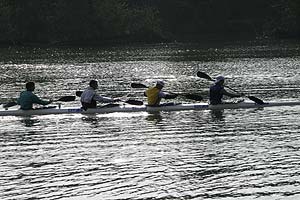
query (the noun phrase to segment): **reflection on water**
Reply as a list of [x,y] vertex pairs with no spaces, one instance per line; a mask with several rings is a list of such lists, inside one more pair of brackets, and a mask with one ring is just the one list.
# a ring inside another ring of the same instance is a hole
[[94,124],[99,122],[100,120],[99,116],[98,118],[97,115],[97,114],[85,114],[82,118],[81,117],[82,121]]
[[161,114],[160,113],[162,112],[149,112],[149,113],[146,118],[146,120],[150,122],[154,122],[154,124],[156,124],[162,121],[163,119]]
[[19,121],[21,122],[27,127],[29,127],[38,126],[40,121],[39,119],[28,117],[21,117],[23,118]]
[[[62,199],[66,200],[79,199],[129,200],[161,199],[203,199],[234,200],[299,199],[300,133],[299,121],[300,115],[300,106],[290,107],[255,109],[245,109],[217,111],[193,111],[118,113],[90,115],[56,115],[34,116],[28,118],[10,117],[0,117],[0,200],[43,199],[51,200]],[[143,90],[130,88],[130,82],[140,82],[150,86],[157,80],[164,80],[166,84],[166,91],[181,93],[200,93],[206,100],[210,83],[195,76],[200,69],[213,77],[222,74],[227,77],[227,84],[237,90],[262,99],[276,101],[284,100],[297,101],[300,94],[299,60],[293,48],[291,57],[272,57],[272,51],[279,55],[280,49],[274,50],[267,47],[255,47],[243,48],[225,47],[221,49],[202,49],[198,46],[170,45],[160,45],[116,48],[48,49],[35,49],[33,55],[30,49],[1,51],[0,71],[1,77],[0,102],[4,102],[19,95],[23,88],[25,80],[35,81],[39,86],[36,91],[39,96],[54,99],[68,95],[75,95],[75,91],[82,91],[91,78],[99,80],[99,94],[116,97],[125,96],[144,101]],[[79,98],[72,102],[64,102],[61,106],[80,106]],[[182,96],[175,99],[178,103],[192,102]]]
[[212,121],[223,121],[225,120],[224,111],[225,110],[211,110],[210,113],[211,113]]

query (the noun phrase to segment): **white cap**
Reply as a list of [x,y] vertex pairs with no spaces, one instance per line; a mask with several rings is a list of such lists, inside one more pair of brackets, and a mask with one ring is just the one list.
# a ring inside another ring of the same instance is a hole
[[156,85],[159,85],[164,87],[164,82],[162,81],[157,81]]
[[225,80],[225,77],[223,76],[217,76],[215,82],[216,83],[220,82],[221,81]]

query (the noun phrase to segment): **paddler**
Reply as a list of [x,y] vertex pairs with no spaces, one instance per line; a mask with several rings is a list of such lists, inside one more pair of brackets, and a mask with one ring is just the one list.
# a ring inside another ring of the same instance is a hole
[[144,93],[147,98],[148,102],[148,106],[159,106],[160,104],[161,99],[164,98],[171,99],[176,97],[178,95],[174,94],[169,94],[162,91],[162,90],[164,86],[165,85],[163,81],[157,81],[155,86],[153,87],[148,88]]
[[33,109],[33,105],[34,103],[36,104],[47,105],[53,102],[51,101],[53,100],[48,101],[42,100],[36,95],[32,92],[35,90],[35,83],[33,82],[29,82],[25,84],[26,90],[26,91],[21,92],[20,95],[19,100],[18,98],[17,102],[20,106],[20,109],[25,110],[29,110]]
[[91,80],[89,83],[89,87],[85,89],[81,95],[81,101],[82,107],[85,111],[86,110],[89,108],[96,108],[97,106],[97,102],[108,103],[110,103],[120,101],[120,99],[116,99],[102,96],[98,95],[96,91],[98,88],[98,82],[95,80]]
[[209,98],[210,104],[215,105],[224,103],[222,101],[223,95],[228,96],[232,98],[233,97],[241,97],[245,95],[242,93],[231,93],[225,90],[224,85],[225,81],[225,77],[223,76],[218,76],[215,81],[213,85],[210,87],[209,94]]

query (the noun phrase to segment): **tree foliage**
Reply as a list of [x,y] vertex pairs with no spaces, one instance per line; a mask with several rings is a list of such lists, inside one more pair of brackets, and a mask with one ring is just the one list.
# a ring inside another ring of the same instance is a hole
[[270,12],[266,21],[265,22],[264,26],[265,24],[264,30],[266,35],[275,35],[279,37],[299,37],[300,35],[299,22],[300,24],[300,1],[298,0],[271,0],[270,3],[270,7],[269,12]]
[[186,39],[190,40],[203,37],[234,37],[238,36],[245,37],[300,37],[300,0],[251,0],[246,1],[234,0],[50,0],[0,0],[0,42],[17,44],[40,43],[50,44],[71,43],[102,43],[121,40],[126,41],[157,41]]

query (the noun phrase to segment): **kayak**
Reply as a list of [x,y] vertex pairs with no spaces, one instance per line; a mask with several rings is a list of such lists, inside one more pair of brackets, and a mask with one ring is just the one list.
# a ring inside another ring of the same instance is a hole
[[215,105],[211,105],[207,103],[180,104],[169,104],[155,107],[143,105],[138,106],[134,105],[122,104],[110,104],[101,107],[84,110],[80,107],[58,107],[54,106],[39,108],[41,109],[27,110],[21,110],[16,108],[6,109],[0,109],[0,116],[24,116],[37,115],[60,114],[99,114],[119,112],[147,112],[170,111],[197,110],[212,110],[235,109],[262,108],[267,107],[292,106],[300,105],[300,101],[296,101],[294,102],[270,102],[262,104],[257,104],[253,102],[248,102],[230,103]]

